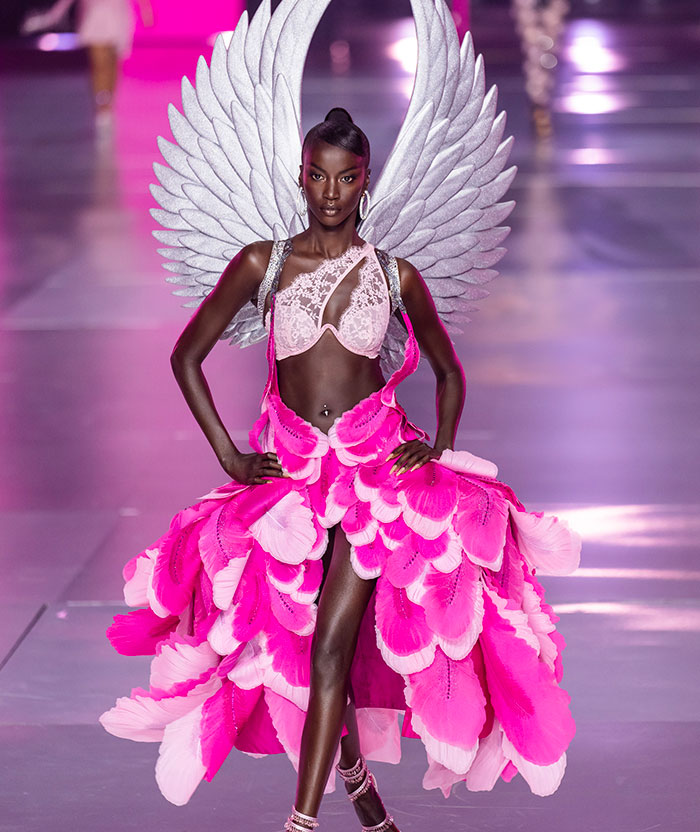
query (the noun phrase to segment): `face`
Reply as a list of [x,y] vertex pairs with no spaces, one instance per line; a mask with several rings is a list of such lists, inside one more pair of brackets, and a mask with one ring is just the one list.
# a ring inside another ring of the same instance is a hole
[[306,197],[309,213],[323,225],[336,227],[348,221],[354,224],[357,209],[363,190],[368,187],[370,170],[366,168],[363,158],[354,154],[349,151],[322,141],[318,141],[307,147],[303,155],[299,181]]

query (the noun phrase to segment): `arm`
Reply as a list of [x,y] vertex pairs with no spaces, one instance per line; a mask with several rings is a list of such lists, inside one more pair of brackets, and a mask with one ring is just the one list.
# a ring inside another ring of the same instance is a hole
[[235,314],[252,299],[260,285],[270,256],[271,246],[270,242],[257,242],[243,248],[227,266],[217,284],[199,307],[179,337],[171,355],[171,365],[178,384],[190,409],[212,447],[222,467],[235,480],[249,484],[264,482],[267,476],[283,476],[281,467],[273,454],[242,454],[233,443],[215,407],[210,390],[203,373],[201,365]]
[[75,0],[59,0],[53,6],[44,11],[31,13],[26,17],[21,26],[20,30],[22,34],[30,34],[51,28],[59,22],[70,8],[74,4]]
[[440,319],[429,291],[418,271],[407,261],[398,259],[401,294],[421,351],[427,358],[436,377],[437,432],[433,449],[417,439],[397,447],[391,456],[396,457],[395,470],[402,473],[413,467],[419,467],[431,459],[439,457],[445,448],[453,449],[457,428],[465,398],[465,379],[463,370],[450,339]]

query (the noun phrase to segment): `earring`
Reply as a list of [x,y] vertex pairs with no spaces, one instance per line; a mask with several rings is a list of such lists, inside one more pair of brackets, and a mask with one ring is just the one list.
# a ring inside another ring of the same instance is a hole
[[298,191],[296,199],[297,206],[299,214],[302,214],[306,212],[308,208],[306,198],[303,189],[300,184]]
[[[366,189],[362,194],[359,205],[359,215],[361,220],[365,220],[369,212],[370,204],[370,194]],[[363,207],[363,201],[366,197],[366,203]]]

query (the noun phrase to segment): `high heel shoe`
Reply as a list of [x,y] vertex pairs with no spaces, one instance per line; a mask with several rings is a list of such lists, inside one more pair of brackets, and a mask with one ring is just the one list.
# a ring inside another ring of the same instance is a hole
[[319,826],[317,818],[300,813],[293,805],[292,811],[284,825],[285,832],[309,832]]
[[336,764],[336,769],[344,781],[352,785],[359,784],[354,790],[348,792],[347,796],[353,803],[370,789],[374,787],[376,798],[385,814],[384,820],[378,824],[373,826],[362,825],[363,832],[386,832],[391,829],[394,823],[394,819],[386,810],[378,793],[376,779],[373,773],[368,769],[364,758],[361,754],[356,763],[351,768],[345,769]]

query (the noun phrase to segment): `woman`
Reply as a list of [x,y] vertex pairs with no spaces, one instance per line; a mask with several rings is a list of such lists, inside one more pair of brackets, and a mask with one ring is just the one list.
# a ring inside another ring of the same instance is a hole
[[[88,49],[91,79],[95,103],[97,125],[109,124],[113,110],[113,102],[118,78],[119,62],[129,56],[132,47],[135,22],[131,0],[79,0],[76,30],[80,44]],[[77,0],[59,0],[46,11],[30,15],[22,25],[22,33],[29,34],[47,29],[57,24]],[[136,0],[144,26],[153,26],[153,12],[150,0]]]
[[[312,652],[311,694],[302,740],[296,809],[308,816],[316,816],[344,721],[349,732],[341,741],[341,768],[351,769],[361,754],[351,705],[346,709],[347,681],[359,627],[376,581],[359,578],[350,566],[350,545],[341,527],[334,525],[324,557],[324,575]],[[313,274],[322,264],[339,259],[352,248],[366,249],[355,228],[361,198],[370,185],[369,144],[363,132],[354,125],[346,111],[336,107],[305,136],[299,183],[308,207],[309,228],[292,239],[292,248],[280,276],[278,292],[292,291],[300,275]],[[203,360],[242,305],[256,298],[270,258],[272,242],[264,241],[243,248],[180,336],[172,356],[174,372],[188,403],[228,475],[237,482],[253,485],[286,475],[275,453],[242,453],[233,445],[215,409],[200,367]],[[384,330],[368,333],[378,341],[376,354],[369,356],[342,344],[334,330],[358,290],[359,261],[332,291],[322,314],[324,331],[318,331],[309,346],[277,361],[280,399],[300,417],[327,434],[335,419],[386,385],[379,366],[378,348],[383,340]],[[464,399],[464,375],[449,338],[440,321],[431,298],[417,271],[407,261],[399,261],[401,294],[423,353],[428,357],[438,382],[438,433],[432,447],[416,437],[391,450],[396,475],[420,467],[452,446]],[[381,802],[373,786],[354,803],[363,824],[374,825],[384,820]],[[275,326],[278,334],[283,313],[293,318],[285,327],[294,326],[295,302],[277,311]],[[375,259],[370,282],[386,281]],[[371,328],[375,322],[366,318],[362,325]]]
[[[559,688],[561,641],[533,573],[535,562],[549,555],[571,560],[571,540],[538,515],[528,515],[508,487],[493,478],[486,462],[464,454],[485,473],[455,473],[465,459],[452,451],[464,399],[464,373],[420,274],[406,260],[393,261],[358,237],[356,224],[370,180],[369,143],[346,111],[336,107],[304,139],[298,186],[308,208],[308,229],[285,242],[253,242],[236,255],[186,327],[172,352],[172,367],[188,404],[231,481],[176,516],[168,534],[125,567],[127,602],[149,607],[115,619],[109,638],[120,653],[155,653],[150,692],[136,690],[100,719],[109,732],[134,739],[163,739],[156,777],[166,798],[185,803],[201,778],[211,779],[233,746],[249,754],[287,752],[299,772],[296,797],[286,830],[313,830],[324,790],[330,790],[335,761],[364,830],[395,830],[364,758],[399,761],[397,714],[404,713],[402,735],[422,738],[431,764],[423,785],[449,791],[455,781],[482,790],[521,771],[539,795],[555,790],[563,774],[564,751],[574,731],[566,693]],[[260,418],[251,431],[251,454],[236,448],[218,415],[200,365],[235,314],[247,303],[257,304],[269,330],[269,375]],[[434,444],[408,420],[395,398],[395,387],[418,366],[418,343],[436,376],[438,425]],[[391,313],[407,328],[403,365],[386,381],[377,359]]]

